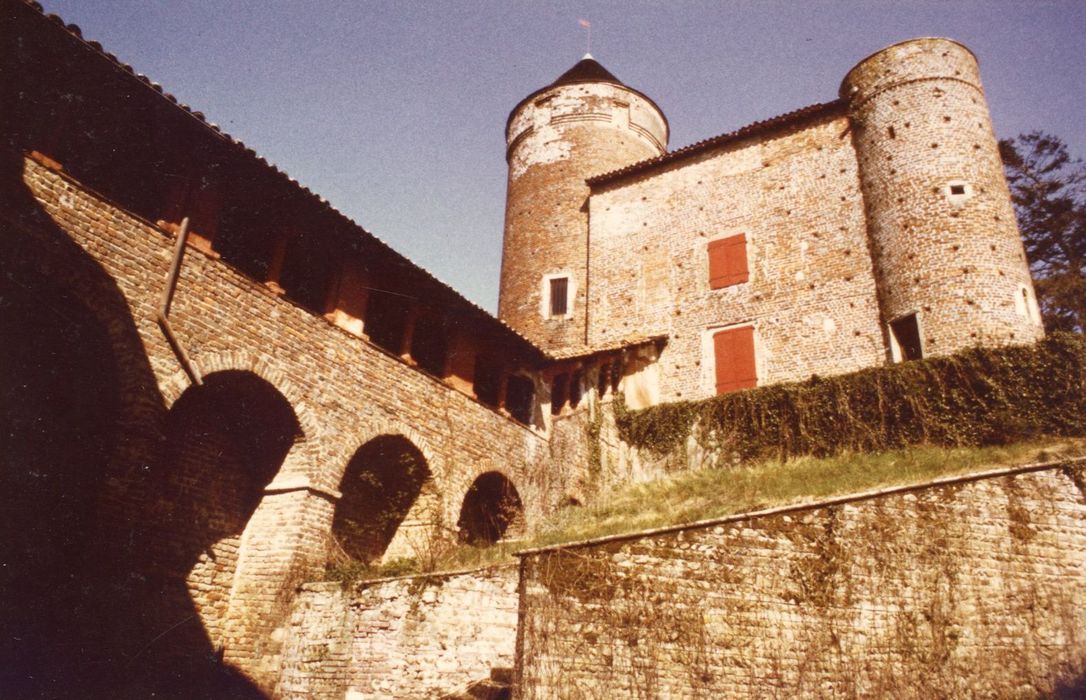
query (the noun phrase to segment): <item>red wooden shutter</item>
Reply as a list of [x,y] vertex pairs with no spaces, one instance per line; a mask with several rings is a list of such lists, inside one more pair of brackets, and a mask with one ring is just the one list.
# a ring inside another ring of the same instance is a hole
[[726,238],[708,242],[709,269],[710,287],[716,289],[748,281],[749,275],[747,260],[745,233]]
[[753,336],[754,330],[752,326],[744,326],[718,332],[713,336],[714,345],[716,383],[716,394],[722,394],[741,389],[757,387],[757,377]]

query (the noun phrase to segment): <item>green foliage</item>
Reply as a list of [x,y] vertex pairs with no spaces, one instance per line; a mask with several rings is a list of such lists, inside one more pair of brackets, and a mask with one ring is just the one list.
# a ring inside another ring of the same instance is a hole
[[604,495],[589,507],[562,509],[542,523],[531,540],[524,543],[525,549],[700,521],[782,505],[807,502],[893,486],[922,483],[937,478],[1023,464],[1086,456],[1086,439],[1051,439],[985,447],[953,447],[917,446],[873,454],[848,453],[831,457],[802,457],[783,460],[768,460],[722,468],[679,471],[659,480],[626,485]]
[[602,470],[602,458],[600,442],[602,423],[602,416],[598,408],[586,423],[585,432],[588,456],[588,473],[594,484],[598,479]]
[[325,570],[323,580],[340,582],[346,585],[359,581],[419,574],[421,570],[417,561],[412,558],[399,558],[383,564],[367,564],[354,559],[347,559],[328,564]]
[[[724,468],[683,471],[655,481],[626,485],[605,494],[591,506],[562,508],[539,524],[532,538],[518,542],[500,542],[486,549],[462,545],[451,550],[430,569],[436,571],[466,570],[513,563],[513,551],[693,522],[792,503],[805,502],[896,485],[921,483],[936,478],[993,468],[1086,456],[1086,440],[1048,440],[987,447],[916,447],[873,454],[847,454],[826,458],[804,457],[786,460],[772,460]],[[364,580],[427,573],[413,560],[402,560],[385,566],[368,567],[358,562],[344,561],[328,567],[323,580],[335,580],[347,584]],[[1083,482],[1080,472],[1071,470],[1071,477]]]
[[681,447],[692,433],[701,446],[716,452],[723,463],[759,459],[783,459],[805,455],[826,456],[843,452],[875,452],[922,444],[953,446],[1001,444],[1043,435],[1063,436],[1086,435],[1086,336],[1059,332],[1034,345],[971,349],[952,356],[905,363],[828,378],[813,377],[806,382],[776,385],[723,395],[702,401],[667,404],[632,412],[616,399],[615,416],[620,436],[628,443],[661,455]]
[[[474,568],[509,562],[515,550],[691,522],[770,506],[828,497],[992,467],[1085,454],[1086,442],[1070,441],[1074,454],[1059,453],[1067,444],[1027,442],[1041,436],[1086,436],[1086,336],[1059,332],[1035,345],[974,349],[949,357],[910,362],[833,377],[742,391],[702,401],[667,404],[639,411],[628,410],[618,394],[613,405],[620,437],[632,445],[662,454],[681,448],[691,437],[720,456],[718,468],[681,472],[655,482],[628,485],[601,497],[593,506],[562,509],[537,528],[531,540],[501,543],[485,548],[462,546],[443,549],[436,555],[371,567],[343,556],[326,570],[326,578],[347,583],[365,579]],[[600,425],[597,419],[586,427],[586,438],[598,441]]]
[[1071,158],[1065,145],[1056,137],[1040,132],[1033,132],[1000,142],[1000,150],[1019,226],[1025,244],[1047,330],[1086,330],[1086,167],[1081,160]]

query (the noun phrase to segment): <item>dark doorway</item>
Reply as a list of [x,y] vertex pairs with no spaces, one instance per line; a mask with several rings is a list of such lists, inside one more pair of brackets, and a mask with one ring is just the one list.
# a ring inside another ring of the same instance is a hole
[[513,483],[499,472],[488,472],[478,477],[466,493],[457,524],[461,540],[473,545],[482,546],[493,544],[504,537],[510,529],[522,520],[523,506],[519,495]]
[[923,356],[917,317],[915,313],[900,318],[890,323],[890,327],[893,338],[900,350],[900,361],[921,360]]
[[510,375],[507,380],[505,405],[510,415],[519,422],[528,425],[532,423],[534,411],[534,386],[532,380],[527,377],[516,375]]

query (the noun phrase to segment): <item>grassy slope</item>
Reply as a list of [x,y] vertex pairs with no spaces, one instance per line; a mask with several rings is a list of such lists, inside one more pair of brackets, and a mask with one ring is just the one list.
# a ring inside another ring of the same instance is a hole
[[[524,541],[502,543],[486,549],[458,547],[445,554],[438,563],[438,569],[449,570],[471,568],[510,561],[513,551],[698,521],[775,506],[815,501],[835,496],[898,485],[922,483],[935,478],[1070,457],[1086,456],[1086,438],[1023,442],[1006,446],[975,448],[944,448],[923,446],[877,454],[858,454],[764,462],[740,467],[677,473],[665,479],[622,487],[604,496],[594,506],[563,509],[537,527],[537,534]],[[331,577],[342,579],[366,578],[419,572],[417,567],[403,561],[389,566],[368,569],[355,565],[329,571]]]

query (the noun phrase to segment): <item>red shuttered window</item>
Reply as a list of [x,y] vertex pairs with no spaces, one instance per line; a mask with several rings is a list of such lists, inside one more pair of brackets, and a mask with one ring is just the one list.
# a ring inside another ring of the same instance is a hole
[[717,395],[757,386],[757,376],[754,343],[754,329],[751,325],[719,331],[713,335],[714,347],[716,390]]
[[708,242],[709,272],[710,289],[717,289],[748,281],[749,275],[747,260],[745,233]]

